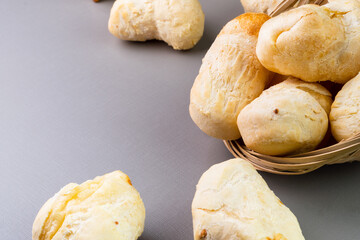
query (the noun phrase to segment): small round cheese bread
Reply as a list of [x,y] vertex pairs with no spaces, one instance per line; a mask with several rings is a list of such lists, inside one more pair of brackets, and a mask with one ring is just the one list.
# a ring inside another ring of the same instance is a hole
[[300,240],[304,240],[299,224],[295,216],[276,196],[269,188],[266,183],[253,167],[251,164],[241,159],[233,159],[222,163],[214,165],[202,175],[196,188],[196,192],[192,204],[192,209],[194,236],[194,240]]
[[32,239],[35,240],[131,240],[136,240],[142,233],[144,228],[145,214],[145,208],[138,192],[131,184],[129,177],[120,171],[116,171],[85,182],[79,185],[72,183],[67,185],[45,203],[37,215],[33,225],[33,230]]
[[239,129],[245,144],[249,148],[260,153],[270,155],[282,155],[305,152],[315,149],[325,136],[328,126],[328,117],[325,111],[315,98],[308,93],[295,87],[289,87],[278,84],[266,90],[256,99],[244,108],[240,113],[237,121]]
[[346,139],[360,132],[360,73],[354,78],[346,83],[336,96],[333,104],[331,110],[330,116],[330,120],[331,130],[334,137],[337,141],[342,141],[340,140]]
[[360,20],[360,0],[331,0],[327,4],[320,6],[309,4],[290,10],[272,18],[263,25],[260,31],[256,51],[260,61],[268,70],[284,75],[290,75],[309,82],[314,82],[330,80],[334,82],[343,84],[355,77],[360,70],[360,30],[359,26]]
[[203,35],[205,18],[200,4],[198,0],[117,0],[112,7],[108,24],[109,31],[115,36],[123,40],[138,41],[143,41],[155,39],[164,41],[175,49],[180,50],[185,50],[194,47]]
[[242,108],[248,104],[254,99],[260,95],[270,78],[271,73],[261,65],[256,56],[255,50],[259,28],[270,18],[265,14],[247,13],[239,16],[225,25],[204,57],[203,62],[198,75],[191,90],[189,111],[192,119],[203,132],[215,138],[231,140],[240,138],[240,134],[236,122],[237,117]]

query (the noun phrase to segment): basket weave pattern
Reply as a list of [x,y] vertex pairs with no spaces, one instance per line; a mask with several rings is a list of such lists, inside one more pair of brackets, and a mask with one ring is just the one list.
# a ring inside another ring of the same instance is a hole
[[[360,133],[348,139],[327,147],[309,152],[290,156],[280,157],[265,155],[255,152],[247,148],[241,139],[237,140],[224,140],[225,145],[228,149],[235,157],[239,157],[248,161],[258,170],[277,174],[288,175],[298,175],[307,173],[315,170],[325,165],[349,162],[360,160]],[[310,3],[321,5],[328,3],[326,0],[284,0],[271,12],[270,16],[275,16],[291,8]]]
[[298,175],[307,173],[315,170],[325,165],[349,162],[360,160],[360,134],[358,134],[353,137],[328,147],[304,153],[285,157],[278,157],[260,154],[247,148],[241,140],[234,140],[230,141],[226,140],[224,142],[226,146],[235,157],[239,157],[248,161],[253,164],[256,169],[267,172],[286,175]]
[[274,8],[274,10],[269,14],[272,18],[273,17],[277,15],[294,7],[296,7],[307,4],[313,4],[322,5],[328,3],[328,1],[326,0],[283,0],[278,6]]

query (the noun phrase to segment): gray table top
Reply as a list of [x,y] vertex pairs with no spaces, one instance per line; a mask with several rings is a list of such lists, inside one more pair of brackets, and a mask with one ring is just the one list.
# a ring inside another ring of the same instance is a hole
[[[70,1],[16,0],[2,3],[0,9],[1,32],[0,45],[0,160],[1,167],[0,184],[0,237],[5,240],[20,240],[31,239],[32,222],[42,204],[68,182],[81,182],[118,169],[128,174],[141,194],[147,209],[146,225],[142,240],[185,240],[192,239],[191,203],[197,182],[202,173],[212,165],[231,158],[222,141],[206,136],[195,125],[188,115],[189,92],[201,64],[201,60],[222,26],[243,11],[238,0],[201,0],[207,21],[204,36],[194,50],[183,52],[175,51],[162,42],[132,43],[119,40],[108,33],[107,26],[109,11],[113,2],[105,0],[96,4],[89,0]],[[303,176],[279,176],[261,173],[269,185],[280,198],[297,215],[306,239],[355,240],[360,238],[360,162],[327,167]]]

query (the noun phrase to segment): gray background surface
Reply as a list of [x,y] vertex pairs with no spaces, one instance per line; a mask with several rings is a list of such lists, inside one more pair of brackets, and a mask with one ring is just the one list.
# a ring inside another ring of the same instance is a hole
[[[194,50],[183,52],[175,51],[162,42],[132,43],[120,41],[107,32],[108,15],[113,1],[105,0],[97,4],[89,0],[18,0],[2,2],[0,9],[0,175],[0,240],[31,240],[32,222],[42,204],[68,182],[80,183],[118,168],[128,174],[141,194],[147,209],[146,225],[142,240],[192,240],[191,203],[197,182],[202,173],[212,165],[231,158],[222,141],[211,138],[202,133],[191,120],[188,113],[189,91],[200,67],[202,58],[223,25],[243,11],[238,0],[201,0],[207,21],[204,36]],[[297,215],[305,236],[309,240],[360,240],[360,162],[326,167],[307,175],[294,177],[278,176],[261,173],[270,186],[286,205]]]

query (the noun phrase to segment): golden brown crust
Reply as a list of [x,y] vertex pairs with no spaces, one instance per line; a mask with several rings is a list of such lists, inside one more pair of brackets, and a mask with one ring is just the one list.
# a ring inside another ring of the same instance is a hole
[[238,33],[243,32],[251,36],[255,36],[257,37],[261,27],[266,21],[270,19],[268,15],[260,13],[256,14],[252,13],[247,13],[240,15],[234,19],[229,23],[233,23],[234,24],[229,24],[225,26],[222,30],[219,35],[224,34],[234,34]]
[[200,239],[205,239],[207,236],[207,231],[204,229],[203,229],[200,234]]
[[268,237],[265,239],[262,240],[286,240],[288,239],[281,234],[279,232],[277,235],[276,233],[274,237]]

